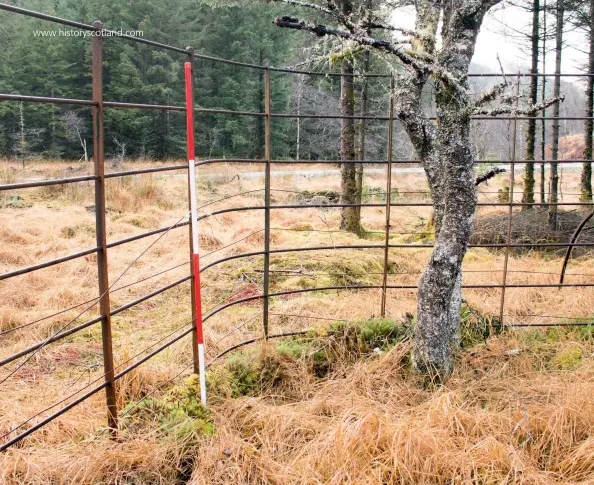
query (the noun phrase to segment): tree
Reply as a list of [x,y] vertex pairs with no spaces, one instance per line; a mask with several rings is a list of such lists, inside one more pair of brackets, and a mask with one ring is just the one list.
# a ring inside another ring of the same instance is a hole
[[[532,116],[544,105],[534,105],[522,110],[505,105],[490,111],[483,106],[497,99],[509,85],[505,81],[473,101],[470,96],[467,75],[484,14],[500,0],[419,0],[415,3],[416,25],[413,31],[388,25],[377,16],[362,12],[358,19],[343,13],[332,0],[316,3],[293,0],[276,0],[283,3],[313,9],[319,15],[338,23],[339,27],[327,27],[325,22],[307,22],[288,16],[277,18],[273,22],[280,27],[311,32],[319,36],[334,36],[394,57],[405,66],[395,74],[397,79],[394,93],[395,112],[403,124],[423,166],[428,180],[435,210],[435,247],[420,281],[418,293],[418,317],[413,355],[416,370],[439,378],[452,371],[454,353],[459,344],[462,262],[467,251],[477,199],[470,136],[470,121],[473,114],[523,113]],[[424,111],[422,103],[423,88],[432,81],[437,122],[432,122]],[[380,40],[367,34],[367,29],[396,31],[404,35],[404,39]],[[441,30],[441,48],[437,46],[437,30],[441,20],[443,26]],[[554,104],[553,99],[544,104]]]
[[[341,65],[341,91],[340,95],[341,117],[340,158],[344,161],[351,161],[356,159],[355,144],[355,123],[353,118],[355,114],[354,69],[353,53],[348,51],[343,53]],[[356,206],[358,200],[357,191],[357,172],[355,163],[343,163],[341,167],[341,203],[351,205],[342,208],[340,228],[358,235],[361,231],[360,214]],[[339,0],[336,5],[337,9],[344,18],[351,17],[353,10],[352,0]]]
[[[534,165],[536,145],[536,119],[529,119],[526,134],[526,159],[523,195],[522,201],[529,204],[534,203],[534,188],[535,184],[534,169]],[[531,61],[531,68],[530,72],[532,76],[530,80],[530,102],[535,104],[538,92],[538,74],[539,42],[540,38],[539,33],[539,28],[540,0],[533,0],[532,9]],[[532,209],[533,205],[525,205],[522,209],[527,210]]]
[[589,16],[587,26],[589,45],[587,72],[589,74],[586,84],[586,111],[585,115],[587,118],[584,123],[585,145],[583,158],[584,160],[581,178],[581,200],[585,202],[592,201],[593,194],[592,187],[592,170],[593,144],[593,137],[594,123],[592,119],[594,115],[594,12],[594,0],[590,0],[589,5]]
[[[558,224],[558,206],[557,208],[559,181],[558,168],[559,142],[560,122],[559,118],[560,114],[559,104],[557,102],[553,109],[553,116],[552,135],[550,173],[550,185],[548,217],[548,224],[552,229],[556,229]],[[564,0],[557,0],[556,11],[556,30],[555,65],[554,96],[558,97],[560,94],[561,76],[560,78],[561,68],[564,14]]]
[[581,202],[592,202],[592,176],[593,138],[594,123],[592,119],[594,115],[594,78],[592,75],[594,72],[594,0],[587,1],[579,0],[575,0],[576,6],[571,3],[568,7],[572,9],[573,17],[568,20],[579,29],[585,32],[588,42],[588,58],[586,69],[587,74],[585,94],[586,104],[584,126],[584,139],[585,143],[583,153],[583,163],[581,177]]

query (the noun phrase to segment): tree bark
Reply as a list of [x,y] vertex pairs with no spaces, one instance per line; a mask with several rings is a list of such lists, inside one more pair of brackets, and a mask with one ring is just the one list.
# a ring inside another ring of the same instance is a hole
[[[471,115],[481,111],[479,102],[471,101],[467,77],[477,38],[485,13],[500,0],[416,0],[416,24],[410,38],[401,43],[411,45],[404,48],[396,42],[380,40],[365,34],[357,25],[370,26],[334,14],[333,1],[326,6],[304,2],[297,3],[334,16],[344,28],[337,29],[316,23],[306,23],[292,17],[275,18],[275,24],[285,28],[308,31],[320,36],[330,35],[395,55],[402,63],[402,70],[397,73],[397,80],[393,95],[395,115],[399,118],[424,168],[433,200],[435,219],[435,245],[429,262],[420,280],[418,292],[418,320],[415,331],[413,358],[416,371],[440,379],[452,371],[454,354],[459,345],[462,263],[468,247],[477,200],[470,137]],[[430,79],[436,80],[432,86],[436,105],[436,122],[431,121],[423,110],[423,89]],[[437,27],[442,24],[441,46],[436,53]],[[348,156],[353,147],[347,143],[348,137],[343,136],[343,152]],[[351,114],[348,97],[343,97],[343,114]],[[493,93],[484,93],[483,104],[493,99]],[[551,102],[524,111],[532,114]],[[344,119],[343,134],[352,126]],[[292,0],[276,0],[292,4]],[[343,92],[349,93],[346,83]],[[494,110],[490,114],[499,114]]]
[[[552,129],[552,145],[550,183],[549,205],[548,216],[548,223],[550,228],[554,230],[558,228],[558,206],[557,208],[559,183],[558,166],[557,162],[559,153],[560,120],[554,119]],[[554,96],[557,97],[560,95],[560,85],[561,81],[560,76],[561,70],[562,44],[564,17],[564,0],[557,0],[556,30],[556,46],[555,50],[556,58],[555,67]],[[560,114],[560,108],[559,103],[556,103],[553,110],[553,117],[558,118]]]
[[[541,123],[541,161],[542,159],[540,175],[540,201],[541,207],[545,207],[546,199],[546,128],[546,109],[543,113],[543,119]],[[542,70],[544,74],[546,71],[546,49],[547,27],[547,0],[543,0],[543,15],[542,54]],[[546,98],[546,84],[547,80],[544,75],[542,79],[541,101],[543,102]]]
[[[340,152],[341,160],[355,160],[355,137],[354,110],[355,105],[354,86],[354,68],[351,56],[345,53],[342,60],[341,73],[341,97],[340,101],[341,107],[341,129]],[[346,231],[361,235],[360,213],[355,205],[358,201],[356,169],[355,163],[344,163],[341,168],[341,199],[343,204],[352,204],[352,206],[342,207],[340,228]],[[352,5],[350,0],[343,0],[340,4],[341,11],[346,15],[352,13]]]
[[[524,185],[522,202],[527,203],[534,203],[534,188],[535,184],[534,169],[534,165],[536,146],[536,119],[530,119],[528,122],[526,136],[526,160],[528,161],[525,166]],[[539,46],[539,24],[540,0],[533,0],[532,34],[531,39],[531,74],[533,74],[530,81],[530,99],[532,104],[536,103],[536,99],[538,94],[538,68]],[[524,205],[521,210],[529,210],[534,207],[531,205]]]
[[[592,170],[593,142],[593,134],[594,124],[592,119],[586,119],[584,122],[585,143],[583,156],[584,160],[581,177],[581,202],[592,202]],[[594,73],[594,0],[590,0],[588,33],[589,43],[588,73]],[[585,117],[592,118],[594,111],[594,77],[587,77],[586,98],[586,110]]]
[[[365,50],[363,62],[363,85],[360,100],[361,107],[360,111],[362,118],[368,115],[368,101],[369,87],[367,78],[364,76],[369,72],[370,66],[370,52]],[[366,155],[366,149],[365,145],[366,141],[366,136],[367,120],[363,118],[360,120],[359,127],[359,135],[357,156],[359,160],[364,160]],[[356,165],[356,182],[357,200],[360,205],[363,201],[362,199],[364,179],[364,164],[360,163]],[[358,218],[361,222],[361,207],[357,207],[357,212]]]

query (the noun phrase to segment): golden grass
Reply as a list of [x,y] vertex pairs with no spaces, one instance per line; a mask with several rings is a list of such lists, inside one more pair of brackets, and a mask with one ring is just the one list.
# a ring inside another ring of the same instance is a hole
[[[105,424],[104,396],[100,393],[0,457],[1,483],[180,483],[188,481],[188,467],[195,468],[189,483],[286,484],[491,484],[499,483],[546,484],[593,483],[592,343],[570,339],[532,344],[520,332],[491,339],[488,346],[464,352],[456,373],[442,390],[424,389],[403,370],[402,355],[408,351],[403,345],[376,360],[347,364],[329,380],[321,381],[297,369],[284,387],[261,397],[229,400],[213,407],[216,436],[190,443],[154,428],[124,431],[121,442],[111,442],[100,429]],[[18,192],[27,205],[0,210],[0,271],[4,272],[95,246],[92,183]],[[12,380],[0,397],[0,429],[6,430],[64,396],[64,386],[84,384],[102,375],[100,327],[96,326],[44,350]],[[96,257],[92,255],[0,283],[0,333],[97,297]],[[108,241],[112,241],[160,227],[168,227],[187,213],[186,184],[184,177],[144,176],[108,181]],[[310,275],[272,273],[272,291],[356,281],[366,284],[381,282],[382,250],[289,253],[271,256],[272,269],[301,271]],[[115,363],[120,364],[174,330],[189,324],[190,300],[188,283],[113,318]],[[299,330],[320,324],[316,318],[341,319],[366,318],[379,313],[380,291],[319,292],[275,298],[271,302],[271,332]],[[186,227],[170,231],[118,280],[111,297],[115,308],[188,274],[188,232]],[[534,288],[507,290],[506,320],[521,323],[558,323],[554,316],[593,318],[593,288]],[[364,241],[338,232],[339,210],[303,209],[272,211],[272,248],[383,243],[372,235]],[[201,222],[200,250],[205,264],[230,254],[263,250],[263,225],[262,210],[215,215]],[[204,309],[262,292],[262,256],[231,261],[202,275]],[[128,375],[119,383],[119,407],[155,390],[192,361],[188,338]],[[232,344],[261,334],[260,302],[231,307],[209,320],[206,329],[208,359]],[[510,257],[508,283],[556,283],[562,260],[553,254],[529,253]],[[0,336],[3,357],[54,334],[86,306]],[[203,176],[198,184],[201,204],[262,187],[262,179],[232,179],[238,167],[211,168],[223,176],[211,182]],[[500,283],[503,253],[472,248],[465,261],[465,284]],[[391,249],[389,284],[416,285],[430,249]],[[393,242],[410,241],[408,233],[422,231],[431,213],[423,207],[397,208],[392,211]],[[109,251],[111,283],[159,236],[153,236]],[[275,181],[277,188],[296,190],[338,189],[337,177],[284,176]],[[393,319],[416,313],[416,290],[391,290],[388,295],[388,312]],[[500,291],[495,289],[466,290],[466,300],[486,315],[499,315]],[[27,171],[9,169],[13,181],[33,176],[63,176],[68,164],[58,166],[39,161]],[[593,259],[582,255],[571,262],[567,282],[589,282]],[[262,192],[254,192],[203,207],[202,212],[261,203]],[[366,208],[362,210],[366,229],[383,230],[384,208]],[[425,189],[421,175],[404,174],[394,183],[401,192]],[[564,176],[565,193],[575,193],[576,177]],[[374,174],[366,179],[369,187],[382,187],[384,176]],[[272,192],[278,203],[290,203],[293,193]],[[580,354],[579,364],[566,366],[563,351],[572,355]],[[96,315],[96,305],[75,322],[82,322]],[[179,268],[137,284],[132,284],[180,264]],[[519,356],[509,357],[506,350],[524,348]],[[499,182],[490,182],[489,192],[496,190]],[[488,208],[480,213],[495,213],[501,209]],[[258,171],[257,165],[243,170]]]

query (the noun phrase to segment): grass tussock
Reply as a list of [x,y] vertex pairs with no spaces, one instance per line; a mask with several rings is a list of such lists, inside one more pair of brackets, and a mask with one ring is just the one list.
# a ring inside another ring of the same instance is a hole
[[[235,353],[209,371],[208,382],[212,402],[208,411],[199,404],[198,383],[195,376],[143,400],[134,399],[124,408],[120,441],[110,441],[103,433],[70,438],[54,453],[28,442],[0,457],[5,483],[49,483],[96,483],[233,484],[246,485],[277,484],[482,484],[587,484],[593,477],[594,403],[590,392],[594,382],[594,336],[590,329],[508,332],[498,334],[461,351],[455,374],[441,387],[427,387],[409,371],[408,328],[388,319],[336,323],[312,333]],[[581,348],[580,357],[568,367],[558,368],[555,362],[569,348]],[[321,361],[326,361],[326,373],[317,373]],[[541,362],[532,357],[538,352],[547,357]]]

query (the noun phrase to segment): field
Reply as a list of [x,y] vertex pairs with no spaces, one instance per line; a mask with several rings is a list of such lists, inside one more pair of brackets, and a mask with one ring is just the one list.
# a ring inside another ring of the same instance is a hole
[[[464,291],[469,336],[453,376],[441,388],[420,381],[408,371],[407,323],[416,312],[415,289],[393,289],[388,292],[388,321],[379,320],[380,290],[328,291],[287,295],[271,299],[271,333],[313,329],[306,337],[256,345],[213,362],[208,378],[213,400],[208,412],[191,405],[196,389],[191,374],[191,342],[187,337],[121,379],[117,396],[123,427],[116,442],[105,431],[104,393],[95,395],[0,456],[1,480],[6,483],[397,484],[545,484],[594,483],[594,342],[591,327],[563,329],[514,329],[487,335],[489,324],[498,321],[501,289],[477,288]],[[85,182],[0,193],[0,269],[2,273],[95,246],[93,185]],[[0,282],[0,357],[5,357],[53,335],[59,329],[96,317],[97,276],[95,255],[89,256]],[[26,365],[10,364],[2,370],[1,379],[18,369],[2,386],[0,428],[3,433],[103,375],[101,329],[96,325],[43,348]],[[107,221],[109,242],[181,222],[187,218],[187,184],[184,171],[107,179]],[[112,309],[189,275],[188,230],[186,226],[110,249],[109,258]],[[380,285],[383,268],[383,249],[288,252],[271,256],[272,291],[329,286]],[[189,281],[113,317],[115,364],[122,368],[191,325]],[[272,249],[383,243],[386,216],[383,207],[362,208],[364,239],[338,231],[339,209],[304,208],[272,210]],[[504,322],[527,325],[593,320],[594,288],[507,288]],[[224,256],[262,250],[264,240],[262,210],[216,214],[201,221],[200,251],[203,266]],[[200,214],[227,208],[262,204],[261,165],[244,166],[210,166],[199,171]],[[262,292],[262,256],[227,261],[202,273],[203,310]],[[260,301],[233,306],[209,319],[206,326],[207,361],[234,344],[262,335]],[[339,177],[331,166],[274,167],[272,197],[275,204],[291,204],[327,190],[339,191]],[[507,284],[557,284],[565,250],[559,249],[511,251]],[[429,207],[398,207],[392,208],[391,243],[419,245],[432,242]],[[25,169],[8,162],[0,164],[0,183],[90,174],[90,166],[76,163],[33,161]],[[501,284],[504,250],[471,247],[464,263],[464,285]],[[429,255],[430,248],[391,248],[389,285],[415,286]],[[393,174],[396,202],[429,202],[423,174],[412,171]],[[500,242],[499,219],[509,211],[505,206],[480,207],[474,240]],[[567,284],[591,283],[594,254],[579,250],[568,266]],[[366,173],[364,202],[384,203],[385,172],[381,168]],[[515,215],[520,238],[542,229],[542,214],[537,210]],[[579,172],[565,170],[562,181],[563,202],[577,202]],[[508,175],[502,175],[480,188],[481,202],[500,200]],[[564,205],[562,221],[580,219],[586,212]],[[514,188],[516,202],[521,199],[521,172]],[[157,165],[149,162],[129,164],[124,169]],[[402,338],[393,338],[395,328],[402,329]],[[295,171],[314,170],[309,176]]]

